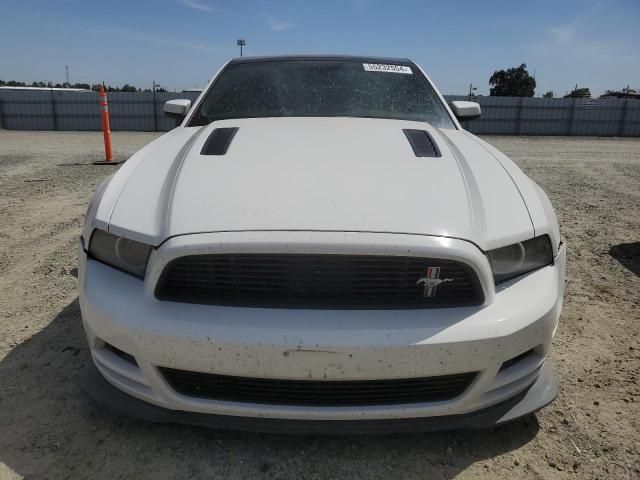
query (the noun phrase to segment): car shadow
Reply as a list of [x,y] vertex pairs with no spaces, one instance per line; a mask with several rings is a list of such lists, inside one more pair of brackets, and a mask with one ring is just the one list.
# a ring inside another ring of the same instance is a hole
[[631,243],[627,243],[615,245],[610,248],[609,254],[621,264],[636,275],[640,276],[640,242],[633,242]]
[[519,448],[533,439],[540,429],[535,416],[491,430],[443,432],[426,434],[329,437],[325,436],[290,436],[228,432],[195,427],[149,423],[128,418],[107,411],[85,398],[79,390],[79,373],[90,358],[83,333],[78,299],[68,305],[40,332],[13,348],[0,364],[0,475],[3,467],[27,478],[210,478],[214,477],[247,478],[388,478],[395,475],[404,478],[451,478],[475,463]]

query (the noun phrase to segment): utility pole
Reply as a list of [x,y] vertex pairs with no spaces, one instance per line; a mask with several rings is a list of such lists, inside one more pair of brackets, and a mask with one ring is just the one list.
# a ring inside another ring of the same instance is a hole
[[477,86],[473,86],[472,82],[471,84],[470,82],[469,89],[468,100],[471,101],[473,93],[472,95],[473,90],[474,91],[477,91]]
[[243,57],[243,48],[246,44],[246,41],[243,39],[238,39],[237,42],[237,46],[241,47],[240,48],[240,57]]

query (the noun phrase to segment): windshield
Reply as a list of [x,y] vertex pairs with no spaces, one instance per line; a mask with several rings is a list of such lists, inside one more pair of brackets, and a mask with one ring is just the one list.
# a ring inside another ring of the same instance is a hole
[[454,128],[454,124],[431,85],[422,73],[411,65],[390,65],[372,64],[355,61],[329,60],[293,60],[238,63],[228,65],[210,88],[191,120],[190,126],[205,125],[215,120],[263,117],[316,117],[339,116],[396,119],[422,121],[443,128]]

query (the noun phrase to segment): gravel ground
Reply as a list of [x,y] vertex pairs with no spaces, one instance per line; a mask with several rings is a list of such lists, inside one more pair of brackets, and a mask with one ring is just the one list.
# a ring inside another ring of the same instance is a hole
[[[557,401],[533,417],[494,430],[411,435],[351,437],[296,437],[233,433],[191,427],[150,424],[111,414],[86,400],[78,390],[78,372],[89,360],[82,329],[76,289],[76,243],[91,192],[116,167],[94,166],[89,163],[101,157],[101,135],[94,133],[18,132],[0,130],[0,478],[332,478],[544,478],[640,478],[640,293],[640,139],[487,137],[489,141],[509,155],[548,192],[555,206],[568,247],[568,275],[565,305],[552,356],[561,387]],[[113,139],[118,157],[125,158],[157,135],[144,133],[115,133]]]

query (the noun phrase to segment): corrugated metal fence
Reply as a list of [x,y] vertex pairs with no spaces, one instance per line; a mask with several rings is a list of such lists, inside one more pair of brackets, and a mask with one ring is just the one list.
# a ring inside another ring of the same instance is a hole
[[[482,109],[482,116],[477,120],[465,122],[465,128],[477,134],[532,135],[572,135],[605,136],[640,136],[640,99],[591,99],[515,97],[479,97],[478,101]],[[467,98],[450,96],[446,100],[464,100]]]
[[[101,118],[97,92],[67,92],[56,90],[46,91],[0,90],[0,128],[15,130],[26,130],[97,131],[101,130]],[[193,101],[197,98],[198,93],[140,92],[114,92],[108,94],[111,131],[167,131],[175,127],[175,121],[163,114],[163,105],[165,101],[177,98],[187,98]]]
[[[520,97],[478,97],[482,110],[481,119],[465,122],[465,128],[476,134],[534,135],[640,136],[640,99],[555,99]],[[97,92],[34,91],[0,90],[0,128],[22,130],[100,130],[101,126]],[[197,93],[138,92],[134,93],[108,93],[111,127],[113,131],[167,131],[174,127],[174,120],[164,115],[162,109],[164,102],[170,99],[181,98],[197,99]],[[447,96],[447,101],[466,100],[465,96]]]

